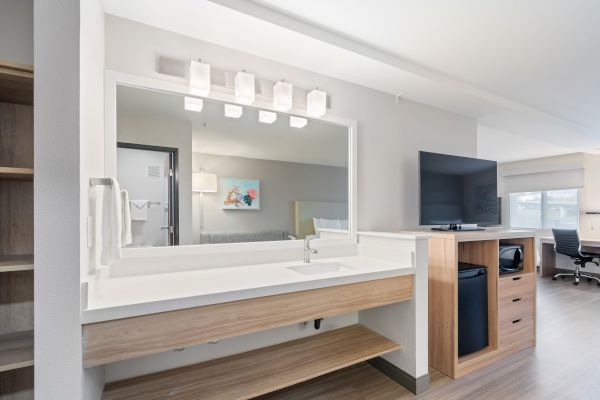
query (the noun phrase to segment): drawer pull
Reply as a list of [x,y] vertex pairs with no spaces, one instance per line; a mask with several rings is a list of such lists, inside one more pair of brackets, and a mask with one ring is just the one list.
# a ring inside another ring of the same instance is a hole
[[516,324],[522,321],[522,319],[516,319],[518,320],[513,320],[512,323],[515,324]]
[[513,277],[512,279],[513,281],[517,281],[521,279],[521,277]]
[[522,300],[522,299],[523,298],[519,297],[512,300],[513,304],[514,302],[518,302]]

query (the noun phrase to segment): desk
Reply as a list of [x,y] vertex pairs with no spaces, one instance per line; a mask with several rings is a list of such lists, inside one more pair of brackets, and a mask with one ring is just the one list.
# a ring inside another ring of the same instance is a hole
[[[554,249],[554,237],[542,237],[540,240],[541,251],[540,270],[540,275],[545,276],[554,275],[556,272],[556,253]],[[596,253],[600,254],[600,239],[580,239],[583,252]]]

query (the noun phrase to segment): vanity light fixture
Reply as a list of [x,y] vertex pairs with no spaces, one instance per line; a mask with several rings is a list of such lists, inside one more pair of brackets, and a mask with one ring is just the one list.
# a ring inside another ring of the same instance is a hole
[[255,99],[255,75],[243,71],[237,73],[234,80],[235,88],[235,102],[248,105],[253,103]]
[[298,117],[294,116],[290,116],[290,127],[297,128],[302,128],[306,126],[308,121],[307,120],[306,118]]
[[277,119],[277,113],[269,111],[263,110],[259,110],[259,121],[262,123],[270,124],[274,123]]
[[230,104],[225,104],[224,107],[224,113],[225,117],[232,118],[239,118],[241,117],[243,113],[243,109],[241,106]]
[[190,93],[196,95],[205,97],[209,94],[211,86],[211,68],[209,64],[205,64],[198,61],[191,61],[189,69],[189,77]]
[[192,97],[185,96],[184,101],[184,109],[188,111],[201,112],[203,108],[203,99]]
[[282,81],[276,83],[273,87],[273,107],[280,111],[288,111],[292,108],[293,98],[293,84]]
[[307,114],[312,117],[320,117],[326,114],[327,96],[326,92],[322,91],[317,88],[308,92],[307,97]]

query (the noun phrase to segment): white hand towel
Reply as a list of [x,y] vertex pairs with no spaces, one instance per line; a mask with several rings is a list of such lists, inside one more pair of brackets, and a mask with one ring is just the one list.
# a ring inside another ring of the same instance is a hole
[[105,186],[103,196],[102,221],[102,246],[101,263],[104,265],[109,265],[114,261],[122,258],[121,249],[122,245],[121,241],[122,233],[122,218],[121,193],[119,185],[115,178],[111,180],[113,184]]
[[131,218],[131,213],[129,197],[127,190],[121,190],[122,216],[122,245],[124,246],[128,245],[132,243]]
[[148,200],[131,200],[131,219],[135,221],[146,221],[148,216]]

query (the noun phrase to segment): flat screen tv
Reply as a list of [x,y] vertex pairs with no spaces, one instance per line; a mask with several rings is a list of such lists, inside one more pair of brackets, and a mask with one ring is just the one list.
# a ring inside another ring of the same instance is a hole
[[497,163],[493,161],[426,152],[419,152],[420,225],[449,225],[472,224],[483,226],[495,225],[499,223],[499,212],[497,192]]

